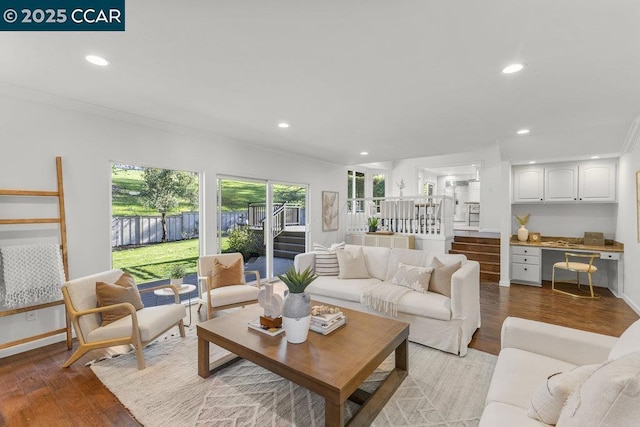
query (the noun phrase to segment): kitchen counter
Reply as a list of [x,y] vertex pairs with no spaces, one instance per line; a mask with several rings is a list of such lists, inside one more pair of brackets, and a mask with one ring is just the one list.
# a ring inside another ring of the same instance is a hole
[[541,242],[522,242],[518,240],[516,235],[511,236],[510,245],[536,247],[554,249],[574,249],[583,251],[606,252],[624,252],[624,246],[622,243],[609,239],[605,239],[605,245],[601,246],[591,245],[584,245],[582,238],[563,237],[541,236]]

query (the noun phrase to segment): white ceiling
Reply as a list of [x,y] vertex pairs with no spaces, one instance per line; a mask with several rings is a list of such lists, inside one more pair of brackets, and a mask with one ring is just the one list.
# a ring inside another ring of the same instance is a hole
[[[632,122],[640,113],[640,0],[351,0],[306,1],[302,0],[193,0],[186,2],[163,0],[130,0],[126,2],[126,32],[0,32],[0,92],[27,90],[80,102],[79,108],[103,107],[120,116],[139,117],[193,129],[205,135],[226,135],[248,143],[342,164],[372,162],[471,151],[497,144],[504,159],[517,160],[620,152]],[[104,55],[113,65],[101,69],[83,61],[88,53]],[[500,69],[515,61],[527,63],[524,72],[504,76]],[[515,137],[515,131],[525,126],[533,130],[527,137]],[[276,127],[279,120],[291,123],[289,130]],[[365,159],[358,154],[362,150],[371,153]]]

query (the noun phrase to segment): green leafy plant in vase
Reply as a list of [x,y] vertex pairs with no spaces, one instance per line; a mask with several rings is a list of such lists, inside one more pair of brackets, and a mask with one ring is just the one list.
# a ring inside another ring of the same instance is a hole
[[283,325],[288,343],[298,344],[306,341],[309,329],[311,318],[311,313],[310,296],[305,291],[308,285],[312,283],[318,276],[313,271],[310,266],[301,272],[297,271],[295,267],[291,267],[282,275],[278,275],[278,278],[284,282],[288,289],[285,293],[285,298],[282,311]]
[[370,232],[376,232],[378,228],[380,221],[381,220],[377,217],[369,217],[367,222],[368,224],[369,233]]
[[515,216],[520,225],[520,227],[517,231],[517,236],[519,241],[525,242],[528,241],[529,233],[529,232],[526,227],[525,227],[529,220],[531,214],[527,214],[523,216],[516,214]]
[[185,267],[181,264],[173,264],[169,270],[169,277],[172,285],[178,288],[182,287],[183,281],[184,276],[186,275],[186,271]]

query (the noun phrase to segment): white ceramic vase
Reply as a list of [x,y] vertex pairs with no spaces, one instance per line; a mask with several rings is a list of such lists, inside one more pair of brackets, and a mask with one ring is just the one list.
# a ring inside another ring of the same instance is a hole
[[528,241],[529,233],[529,232],[525,227],[525,225],[521,225],[519,229],[517,231],[518,240],[523,242]]
[[183,283],[183,278],[174,278],[170,279],[170,281],[171,284],[179,289],[182,287]]
[[291,293],[285,290],[285,297],[282,314],[284,329],[288,343],[297,344],[306,341],[310,326],[311,316],[310,296],[306,292],[300,293]]

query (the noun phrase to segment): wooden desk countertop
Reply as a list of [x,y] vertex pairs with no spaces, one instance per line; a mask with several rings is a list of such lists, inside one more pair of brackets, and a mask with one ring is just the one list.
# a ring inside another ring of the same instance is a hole
[[583,238],[563,237],[541,236],[541,242],[523,242],[519,241],[516,235],[511,236],[510,245],[521,246],[527,246],[544,248],[563,249],[571,249],[592,251],[599,252],[624,252],[624,246],[622,243],[609,239],[605,239],[605,245],[601,246],[589,245],[583,245]]

